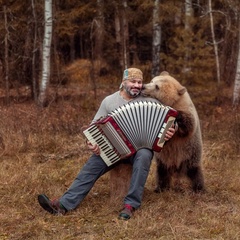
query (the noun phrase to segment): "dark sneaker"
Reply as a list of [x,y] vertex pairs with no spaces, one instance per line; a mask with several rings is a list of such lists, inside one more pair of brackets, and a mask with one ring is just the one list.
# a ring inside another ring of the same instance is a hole
[[55,200],[51,201],[45,194],[40,194],[42,195],[38,195],[38,201],[41,207],[48,212],[55,215],[64,215],[67,211],[60,203],[58,200]]
[[119,219],[125,220],[129,220],[132,216],[134,211],[134,208],[128,204],[125,204],[124,209],[120,212],[119,217]]

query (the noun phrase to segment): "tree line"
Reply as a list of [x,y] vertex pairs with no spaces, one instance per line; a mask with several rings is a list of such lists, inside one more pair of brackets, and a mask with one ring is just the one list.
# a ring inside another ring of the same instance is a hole
[[223,84],[233,86],[233,106],[239,105],[240,84],[240,0],[185,0],[181,1],[175,0],[91,0],[47,0],[43,1],[33,0],[16,1],[12,0],[0,0],[1,11],[0,38],[0,87],[4,89],[6,101],[9,105],[9,89],[27,85],[31,87],[31,97],[39,104],[43,106],[46,102],[48,86],[53,82],[61,83],[64,66],[68,65],[79,59],[88,59],[91,65],[92,84],[96,83],[99,76],[109,71],[118,74],[128,67],[135,66],[145,69],[150,79],[164,70],[168,71],[178,78],[184,80],[184,84],[194,84],[208,85],[211,81],[220,89]]

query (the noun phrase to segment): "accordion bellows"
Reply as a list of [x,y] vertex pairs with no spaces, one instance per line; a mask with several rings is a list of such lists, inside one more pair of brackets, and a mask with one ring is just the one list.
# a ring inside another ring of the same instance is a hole
[[118,108],[99,120],[93,123],[85,130],[83,132],[87,139],[93,144],[98,144],[101,151],[100,155],[107,165],[109,166],[120,160],[128,157],[134,154],[138,150],[142,148],[147,148],[157,152],[160,152],[164,145],[165,141],[165,134],[174,122],[178,112],[172,108],[153,101],[132,101]]

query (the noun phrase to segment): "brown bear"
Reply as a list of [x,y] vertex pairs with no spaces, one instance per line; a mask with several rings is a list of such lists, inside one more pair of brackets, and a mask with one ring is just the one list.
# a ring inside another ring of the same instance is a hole
[[204,190],[204,179],[202,165],[202,138],[199,118],[195,107],[185,87],[180,84],[176,79],[170,76],[168,72],[163,72],[158,76],[154,77],[150,83],[144,85],[142,93],[143,95],[158,99],[163,104],[171,107],[178,111],[178,115],[176,119],[178,129],[174,135],[164,146],[161,152],[155,154],[157,165],[157,186],[155,190],[156,192],[160,192],[171,187],[171,180],[174,175],[184,174],[191,182],[193,191],[198,192]]

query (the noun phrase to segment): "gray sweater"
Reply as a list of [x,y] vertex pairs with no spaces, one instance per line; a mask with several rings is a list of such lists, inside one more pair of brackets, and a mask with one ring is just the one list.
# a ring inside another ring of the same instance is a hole
[[[100,118],[103,117],[107,116],[107,114],[119,107],[129,102],[129,101],[128,101],[122,98],[121,94],[120,96],[120,91],[118,91],[104,98],[94,118],[92,122],[94,122]],[[130,101],[143,100],[149,100],[153,101],[158,102],[156,99],[148,98],[141,96],[139,96],[131,100]]]

